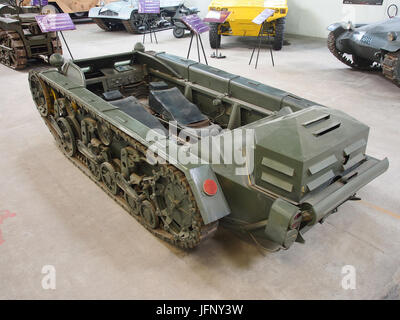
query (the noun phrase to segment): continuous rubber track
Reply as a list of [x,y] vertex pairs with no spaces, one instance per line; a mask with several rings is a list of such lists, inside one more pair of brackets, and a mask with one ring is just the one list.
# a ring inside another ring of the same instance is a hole
[[113,31],[122,30],[122,25],[118,24],[107,24],[103,19],[97,18],[93,18],[93,20],[97,25],[99,27],[103,30],[109,32]]
[[400,51],[398,51],[398,52],[385,54],[385,58],[383,64],[382,63],[383,68],[383,72],[384,76],[390,80],[398,86],[400,86]]
[[123,20],[122,22],[127,32],[133,34],[137,34],[139,33],[138,29],[134,26],[132,24],[130,21],[131,20]]
[[0,29],[0,43],[11,48],[13,51],[9,52],[5,49],[0,49],[0,62],[6,66],[16,70],[20,70],[25,68],[27,64],[27,56],[23,41],[21,39],[18,33],[13,31],[4,31]]
[[[115,201],[121,206],[150,232],[159,238],[176,246],[187,249],[194,248],[207,239],[213,236],[217,230],[218,226],[218,221],[204,226],[204,224],[194,197],[189,184],[184,174],[176,168],[168,164],[163,165],[162,170],[170,175],[172,172],[174,181],[177,181],[186,188],[185,193],[189,198],[193,205],[193,215],[192,224],[193,228],[190,232],[190,237],[182,239],[172,233],[168,232],[168,228],[163,228],[161,223],[157,229],[153,229],[146,224],[142,216],[133,214],[132,210],[124,197],[123,191],[116,195],[113,194],[102,181],[98,181],[90,170],[87,164],[89,160],[81,153],[77,150],[74,151],[74,155],[70,156],[66,153],[61,141],[52,123],[51,116],[49,113],[46,117],[42,115],[43,119],[50,132],[54,137],[60,149],[67,158],[93,181],[99,186]],[[102,121],[102,124],[108,127],[123,140],[136,150],[143,154],[147,151],[146,147],[114,126],[97,117],[97,121]],[[68,92],[54,89],[56,96],[67,99],[76,104],[79,109],[89,112],[89,110],[85,105],[75,101],[73,97],[69,96]],[[42,78],[38,77],[42,87],[46,101],[50,101],[50,91],[49,93],[50,84],[45,82]],[[31,71],[29,75],[30,82],[33,77],[37,76],[37,72],[43,71],[43,69]]]
[[97,26],[101,28],[102,30],[107,31],[111,31],[111,29],[106,25],[102,19],[96,18],[91,19],[97,24]]
[[356,69],[366,71],[378,71],[382,70],[380,65],[375,63],[376,62],[371,62],[365,63],[366,60],[358,57],[353,57],[353,59],[349,59],[349,58],[345,56],[345,54],[339,51],[336,46],[336,42],[337,38],[334,31],[333,31],[329,33],[329,34],[327,42],[328,48],[333,55],[340,61],[350,67]]

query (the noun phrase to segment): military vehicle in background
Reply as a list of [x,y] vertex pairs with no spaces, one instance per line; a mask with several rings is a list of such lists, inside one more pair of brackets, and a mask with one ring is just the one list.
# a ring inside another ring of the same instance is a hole
[[350,67],[360,70],[373,71],[377,71],[382,70],[385,77],[389,79],[397,85],[400,85],[400,17],[393,17],[391,19],[376,23],[364,25],[358,25],[354,26],[350,23],[336,23],[329,26],[328,47],[331,52],[337,59]]
[[260,33],[261,26],[252,22],[259,14],[267,8],[275,10],[274,15],[267,19],[267,23],[264,25],[264,29],[261,33],[261,36],[269,36],[274,38],[272,44],[273,50],[281,50],[283,46],[284,40],[285,23],[288,12],[287,0],[212,0],[209,6],[209,10],[216,11],[229,11],[231,13],[225,22],[221,24],[215,23],[210,24],[209,38],[210,46],[214,49],[220,48],[221,44],[221,36],[250,36],[257,37]]
[[[303,233],[333,213],[348,200],[354,200],[357,191],[387,170],[388,159],[378,160],[366,155],[369,127],[340,111],[331,109],[255,81],[167,53],[146,52],[142,44],[137,44],[132,52],[66,62],[59,54],[51,57],[52,69],[30,72],[29,81],[33,99],[37,109],[65,156],[86,174],[146,228],[159,237],[182,248],[193,248],[215,233],[219,223],[254,240],[260,245],[270,250],[287,249],[296,241],[304,242]],[[214,158],[205,142],[208,137],[214,147],[219,141],[221,154]],[[238,149],[244,161],[230,161]],[[168,147],[162,149],[163,141]]]
[[42,33],[35,19],[36,15],[40,14],[40,6],[23,6],[22,1],[8,0],[3,0],[0,5],[0,63],[14,69],[22,69],[26,67],[29,59],[37,58],[46,60],[54,53],[62,53],[62,45],[56,33]]
[[150,30],[157,31],[174,27],[176,22],[178,22],[178,24],[174,30],[175,37],[182,37],[184,34],[184,27],[183,23],[179,23],[182,16],[193,14],[199,11],[195,8],[187,8],[184,4],[182,0],[160,0],[160,14],[144,14],[138,12],[138,0],[120,0],[103,6],[90,9],[89,16],[100,28],[106,31],[113,31],[126,29],[126,31],[133,34],[144,33]]
[[[101,4],[105,4],[114,1],[112,0],[53,0],[49,0],[47,5],[44,8],[43,12],[52,14],[57,13],[68,13],[73,18],[82,18],[87,16],[89,9],[96,6]],[[32,0],[24,0],[24,5],[29,6]]]

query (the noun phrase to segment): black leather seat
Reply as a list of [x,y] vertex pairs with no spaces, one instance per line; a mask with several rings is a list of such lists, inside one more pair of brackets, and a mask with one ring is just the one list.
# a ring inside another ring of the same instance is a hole
[[170,121],[176,121],[179,125],[184,127],[192,125],[192,124],[208,120],[208,117],[201,113],[201,112],[197,106],[189,101],[181,92],[178,88],[174,87],[169,89],[163,90],[150,90],[149,102],[150,108],[156,112],[161,115],[166,119]]
[[117,107],[122,111],[128,115],[152,129],[158,129],[168,135],[168,131],[161,123],[156,117],[151,114],[138,102],[136,98],[130,96],[126,98],[109,102],[113,105]]

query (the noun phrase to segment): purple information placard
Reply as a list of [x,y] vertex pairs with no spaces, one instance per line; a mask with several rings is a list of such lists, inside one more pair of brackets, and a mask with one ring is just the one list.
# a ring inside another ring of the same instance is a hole
[[202,20],[205,22],[214,23],[224,23],[227,19],[231,13],[230,11],[219,11],[211,10],[207,13],[206,17]]
[[200,34],[206,32],[210,30],[209,26],[205,24],[197,14],[191,14],[193,15],[183,16],[181,19],[187,26],[189,29],[197,34]]
[[275,12],[273,9],[266,9],[258,15],[252,22],[259,25],[263,24],[268,18],[272,16]]
[[31,5],[34,6],[44,6],[48,5],[48,0],[31,0]]
[[76,30],[75,26],[70,17],[68,13],[65,13],[61,14],[55,14],[41,15],[35,16],[35,18],[42,32],[54,32],[68,30]]
[[160,12],[160,0],[139,0],[138,8],[138,12],[140,13],[155,14],[159,14]]

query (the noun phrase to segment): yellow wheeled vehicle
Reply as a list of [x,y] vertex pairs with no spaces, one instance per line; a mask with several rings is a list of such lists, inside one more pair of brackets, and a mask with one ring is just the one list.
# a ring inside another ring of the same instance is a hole
[[219,48],[221,44],[221,35],[228,36],[258,36],[260,31],[261,26],[252,22],[252,20],[267,8],[275,10],[274,15],[269,18],[262,31],[261,35],[274,37],[273,46],[273,50],[281,50],[283,45],[284,37],[285,21],[288,11],[287,0],[212,0],[209,6],[209,10],[220,11],[230,11],[231,13],[224,23],[211,23],[209,35],[210,44],[213,49]]

